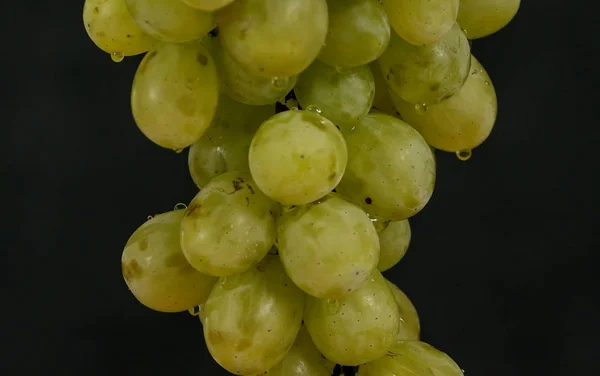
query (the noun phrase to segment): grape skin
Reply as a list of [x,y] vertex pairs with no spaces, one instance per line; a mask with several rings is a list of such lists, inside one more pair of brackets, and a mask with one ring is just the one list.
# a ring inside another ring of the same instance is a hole
[[212,178],[229,171],[249,171],[248,156],[251,141],[256,131],[262,122],[275,114],[275,105],[259,106],[249,106],[230,99],[227,95],[221,95],[216,113],[210,126],[199,140],[189,148],[188,165],[191,177],[198,188],[204,187]]
[[186,4],[194,8],[209,12],[212,12],[228,5],[235,0],[181,0]]
[[262,124],[253,139],[250,147],[249,160],[250,169],[253,177],[260,189],[268,196],[284,205],[300,205],[315,201],[325,196],[334,189],[342,177],[347,163],[348,153],[344,138],[332,122],[316,113],[307,111],[293,110],[277,114]]
[[415,307],[406,294],[393,283],[386,279],[388,285],[392,292],[399,311],[400,321],[399,329],[397,335],[397,341],[405,341],[420,340],[420,320]]
[[325,41],[325,37],[328,29],[328,17],[327,4],[325,0],[238,0],[218,13],[219,33],[223,46],[242,67],[256,75],[270,77],[287,77],[297,75],[308,67],[315,59]]
[[250,375],[263,373],[283,360],[288,350],[292,347],[301,325],[304,302],[304,295],[287,276],[277,256],[268,255],[256,266],[241,274],[220,278],[203,307],[203,327],[205,340],[210,353],[217,362],[228,371],[237,375]]
[[294,91],[299,102],[303,109],[315,108],[324,116],[340,127],[349,130],[369,112],[372,104],[375,92],[375,85],[372,73],[367,65],[340,71],[316,60],[311,66],[300,75]]
[[460,0],[460,4],[457,21],[464,30],[469,39],[476,39],[491,35],[504,28],[516,15],[520,7],[521,0]]
[[145,33],[135,22],[128,11],[124,0],[86,0],[84,4],[83,13],[83,21],[87,32],[90,38],[97,47],[110,54],[121,54],[124,56],[131,56],[140,54],[146,52],[159,41]]
[[392,97],[398,110],[404,119],[420,132],[429,145],[444,151],[455,152],[474,149],[483,143],[491,133],[497,117],[497,99],[494,87],[491,79],[479,61],[472,55],[471,71],[465,83],[459,92],[452,97],[438,104],[430,106],[425,112],[417,112],[414,106],[393,95]]
[[328,299],[320,299],[307,295],[304,313],[304,323],[317,348],[329,360],[344,365],[356,366],[382,357],[394,343],[397,336],[399,321],[399,313],[391,291],[387,285],[383,276],[376,270],[362,287],[341,299],[336,300]]
[[411,228],[408,220],[404,220],[402,221],[390,222],[384,230],[379,233],[380,247],[380,257],[378,265],[378,269],[382,272],[388,270],[397,264],[404,256],[410,244],[411,236]]
[[155,216],[140,226],[130,237],[123,251],[121,262],[123,277],[128,287],[137,300],[150,309],[161,312],[182,312],[204,303],[217,279],[199,272],[192,267],[186,260],[182,252],[179,242],[179,226],[184,214],[184,210],[176,210]]
[[215,64],[205,45],[199,41],[182,44],[175,44],[163,42],[154,47],[142,60],[137,70],[132,87],[131,106],[135,121],[142,133],[157,145],[174,150],[182,149],[196,142],[202,135],[213,119],[218,101],[218,85]]
[[259,262],[268,252],[274,243],[276,233],[275,222],[271,212],[275,203],[261,193],[248,172],[233,171],[215,177],[192,200],[181,223],[181,244],[185,257],[194,268],[206,274],[216,276],[227,276],[243,272]]
[[325,43],[317,58],[332,67],[349,68],[365,65],[377,59],[386,50],[390,37],[391,30],[386,12],[378,0],[327,0],[329,11],[329,26]]
[[429,105],[437,103],[452,96],[459,91],[467,78],[470,67],[470,44],[458,24],[454,24],[453,28],[440,40],[433,44],[426,46],[413,46],[395,35],[391,38],[389,47],[379,60],[381,71],[388,84],[391,91],[406,101],[414,104]]
[[362,286],[376,268],[379,257],[379,241],[376,231],[367,215],[359,208],[335,195],[330,195],[315,203],[295,208],[284,213],[278,222],[277,234],[279,254],[287,273],[297,286],[310,295],[321,298],[338,299],[349,294]]

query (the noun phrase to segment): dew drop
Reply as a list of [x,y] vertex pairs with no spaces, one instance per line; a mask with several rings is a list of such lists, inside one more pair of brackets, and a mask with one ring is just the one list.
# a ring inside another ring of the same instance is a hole
[[276,77],[272,77],[271,80],[271,84],[276,88],[281,88],[285,87],[287,83],[287,79],[286,78]]
[[485,81],[484,83],[489,86],[490,84],[490,82],[489,81]]
[[420,114],[424,114],[428,109],[428,104],[424,103],[422,104],[415,104],[415,111]]
[[198,306],[194,306],[188,310],[189,314],[193,316],[199,316],[200,312],[200,307]]
[[184,203],[177,203],[174,208],[174,210],[182,210],[187,209],[187,205]]
[[147,217],[147,220],[150,220],[154,218],[154,216],[150,215]]
[[124,59],[124,54],[119,52],[113,52],[112,54],[111,52],[111,57],[112,61],[118,63],[123,61]]
[[472,155],[472,151],[470,149],[466,149],[466,150],[457,151],[456,154],[457,158],[462,161],[466,161],[470,159]]
[[183,152],[184,148],[177,148],[179,149],[174,149],[175,153],[179,154]]
[[306,109],[306,111],[314,112],[315,113],[320,114],[323,112],[319,108],[313,105],[309,105]]

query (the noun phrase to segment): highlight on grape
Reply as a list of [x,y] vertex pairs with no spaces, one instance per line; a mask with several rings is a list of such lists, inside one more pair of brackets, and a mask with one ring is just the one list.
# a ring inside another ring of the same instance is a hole
[[187,148],[190,177],[200,191],[189,203],[176,205],[173,211],[151,216],[134,231],[123,250],[121,262],[124,281],[135,298],[146,307],[159,312],[188,312],[198,316],[210,354],[221,367],[235,375],[310,376],[349,375],[374,376],[397,375],[458,376],[464,372],[447,354],[420,340],[420,322],[416,309],[404,291],[380,274],[400,263],[411,243],[410,219],[426,206],[434,191],[436,172],[435,150],[449,152],[466,162],[491,133],[497,117],[497,98],[491,78],[471,51],[471,41],[498,32],[516,16],[521,0],[159,0],[86,0],[83,9],[83,25],[94,44],[117,62],[134,55],[145,54],[132,80],[131,109],[140,132],[156,145],[179,152]]

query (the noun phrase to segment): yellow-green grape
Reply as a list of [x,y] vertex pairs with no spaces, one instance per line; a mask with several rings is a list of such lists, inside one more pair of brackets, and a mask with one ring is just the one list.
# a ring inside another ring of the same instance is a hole
[[348,152],[343,136],[332,122],[317,113],[299,110],[280,112],[263,123],[255,135],[250,146],[249,163],[253,178],[261,190],[268,196],[285,205],[301,205],[320,199],[333,190],[341,179],[346,167]]
[[190,147],[188,157],[188,165],[191,177],[198,188],[204,187],[212,178],[229,171],[249,171],[248,154],[251,141],[260,124],[275,114],[275,105],[261,106],[251,106],[237,102],[225,95],[221,95],[216,113],[211,125],[197,142]]
[[433,43],[441,39],[449,31],[456,20],[459,9],[459,0],[382,0],[383,5],[388,15],[390,24],[397,34],[408,42],[414,45],[425,45]]
[[484,142],[490,134],[496,121],[497,111],[497,99],[494,87],[489,76],[477,59],[472,56],[471,72],[461,90],[452,97],[438,104],[430,106],[426,111],[419,111],[412,105],[393,96],[397,109],[405,120],[419,131],[428,144],[438,149],[449,152],[470,151]]
[[182,0],[183,2],[192,7],[198,9],[205,11],[211,12],[224,7],[225,7],[235,0]]
[[371,275],[379,260],[379,240],[376,231],[369,218],[363,210],[332,193],[316,203],[298,207],[284,213],[278,222],[277,231],[277,244],[280,258],[288,274],[297,286],[307,293],[318,298],[339,299],[360,288]]
[[410,243],[411,237],[411,228],[408,220],[404,220],[402,221],[390,222],[386,228],[379,233],[380,247],[380,257],[378,265],[378,269],[382,272],[388,270],[397,264],[405,255]]
[[364,117],[354,131],[345,134],[348,150],[348,162],[345,173],[336,191],[351,202],[362,207],[369,215],[385,220],[398,221],[409,218],[419,212],[428,202],[433,192],[436,172],[434,158],[430,148],[420,134],[404,121],[382,113],[372,113]]
[[216,276],[227,276],[243,272],[259,262],[268,252],[274,243],[276,231],[275,224],[271,211],[275,203],[259,191],[249,172],[231,171],[218,176],[211,180],[192,200],[181,223],[181,245],[185,256],[192,266],[203,273]]
[[83,13],[83,21],[87,32],[92,41],[102,50],[112,55],[115,60],[121,59],[124,56],[131,56],[140,54],[147,51],[159,41],[144,32],[135,22],[128,11],[124,0],[86,0],[84,4]]
[[312,65],[299,76],[294,92],[302,108],[306,110],[315,109],[334,123],[344,129],[350,130],[357,122],[369,112],[374,98],[375,86],[372,74],[367,65],[360,66],[341,71],[315,60]]
[[202,136],[214,117],[219,95],[217,74],[214,61],[203,43],[197,41],[184,44],[160,43],[147,53],[136,72],[131,93],[131,103],[133,115],[136,123],[144,135],[156,144],[169,149],[180,150],[194,143]]
[[418,314],[413,304],[403,291],[402,291],[393,283],[387,280],[389,288],[390,288],[393,294],[399,311],[400,319],[400,323],[397,338],[398,341],[420,340],[420,322]]
[[349,68],[367,64],[377,59],[385,50],[389,42],[391,30],[386,13],[378,0],[327,0],[329,15],[329,26],[325,43],[318,56],[320,60],[334,67]]
[[299,331],[295,342],[282,361],[274,367],[264,373],[264,375],[277,376],[329,376],[332,374],[335,364],[323,357],[314,344],[307,331],[303,325]]
[[293,344],[301,326],[305,296],[293,283],[286,274],[277,256],[267,255],[258,265],[241,274],[219,278],[203,308],[203,327],[205,340],[209,351],[216,362],[228,371],[237,375],[250,375],[263,373],[281,362]]
[[463,373],[459,366],[446,354],[440,351],[432,346],[420,341],[405,341],[397,344],[392,347],[386,356],[374,361],[361,366],[357,375],[362,376],[403,375],[418,376],[463,376]]
[[239,102],[251,105],[259,105],[274,104],[292,90],[297,81],[297,76],[281,77],[269,77],[259,76],[249,72],[230,56],[228,52],[223,49],[217,38],[214,38],[212,45],[222,90],[232,98]]
[[379,60],[381,71],[392,92],[411,103],[426,106],[439,102],[450,97],[460,90],[469,73],[470,61],[470,44],[459,26],[455,24],[453,28],[440,40],[435,43],[425,46],[417,46],[409,44],[396,35],[392,36],[389,47]]
[[514,17],[518,11],[520,6],[520,0],[460,0],[460,4],[457,21],[464,30],[468,38],[473,39],[481,38],[492,34],[504,28]]
[[206,275],[193,268],[186,260],[182,252],[179,240],[180,223],[184,215],[184,210],[176,210],[155,216],[139,227],[130,237],[123,251],[121,263],[123,276],[128,287],[138,301],[150,309],[161,312],[183,312],[206,301],[217,278]]
[[382,75],[380,67],[378,62],[370,63],[370,68],[373,76],[375,87],[375,91],[372,105],[373,109],[375,109],[393,116],[395,116],[397,111],[395,110],[394,104],[390,95],[388,85],[385,79]]
[[397,305],[384,277],[376,269],[371,277],[357,290],[341,299],[320,299],[307,295],[304,313],[304,323],[316,346],[327,359],[343,365],[353,366],[369,362],[384,356],[396,340],[399,323],[399,315]]
[[273,77],[287,77],[297,75],[308,67],[317,56],[324,42],[328,27],[328,17],[327,4],[325,0],[238,0],[218,13],[219,33],[224,47],[241,66],[252,73],[260,76]]
[[169,42],[180,43],[193,41],[199,39],[215,27],[214,14],[196,9],[195,9],[178,0],[125,0],[130,13],[133,18],[144,31],[158,39]]

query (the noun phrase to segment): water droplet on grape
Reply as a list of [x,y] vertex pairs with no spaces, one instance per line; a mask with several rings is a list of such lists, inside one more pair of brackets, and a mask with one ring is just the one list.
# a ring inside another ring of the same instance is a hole
[[119,52],[113,52],[112,54],[111,52],[111,57],[112,61],[118,63],[123,61],[124,59],[124,54]]
[[177,148],[179,149],[174,149],[175,153],[179,154],[183,152],[184,148]]
[[472,151],[470,149],[466,149],[466,150],[457,151],[456,154],[457,158],[462,161],[466,161],[470,159],[472,155]]
[[489,81],[485,81],[485,84],[489,86],[490,84],[490,82]]
[[415,111],[420,114],[424,114],[428,109],[428,105],[425,103],[421,104],[416,104],[415,107]]
[[153,219],[153,216],[151,215],[150,214],[147,218],[147,220],[149,220]]
[[174,208],[174,210],[182,210],[187,209],[187,205],[184,203],[177,203]]
[[189,314],[193,316],[199,316],[200,312],[200,307],[198,306],[194,306],[188,310]]
[[276,77],[272,77],[271,80],[271,84],[276,88],[282,88],[286,86],[286,79],[284,78]]
[[306,109],[306,111],[314,112],[315,113],[320,114],[323,112],[319,108],[313,105],[309,105]]

